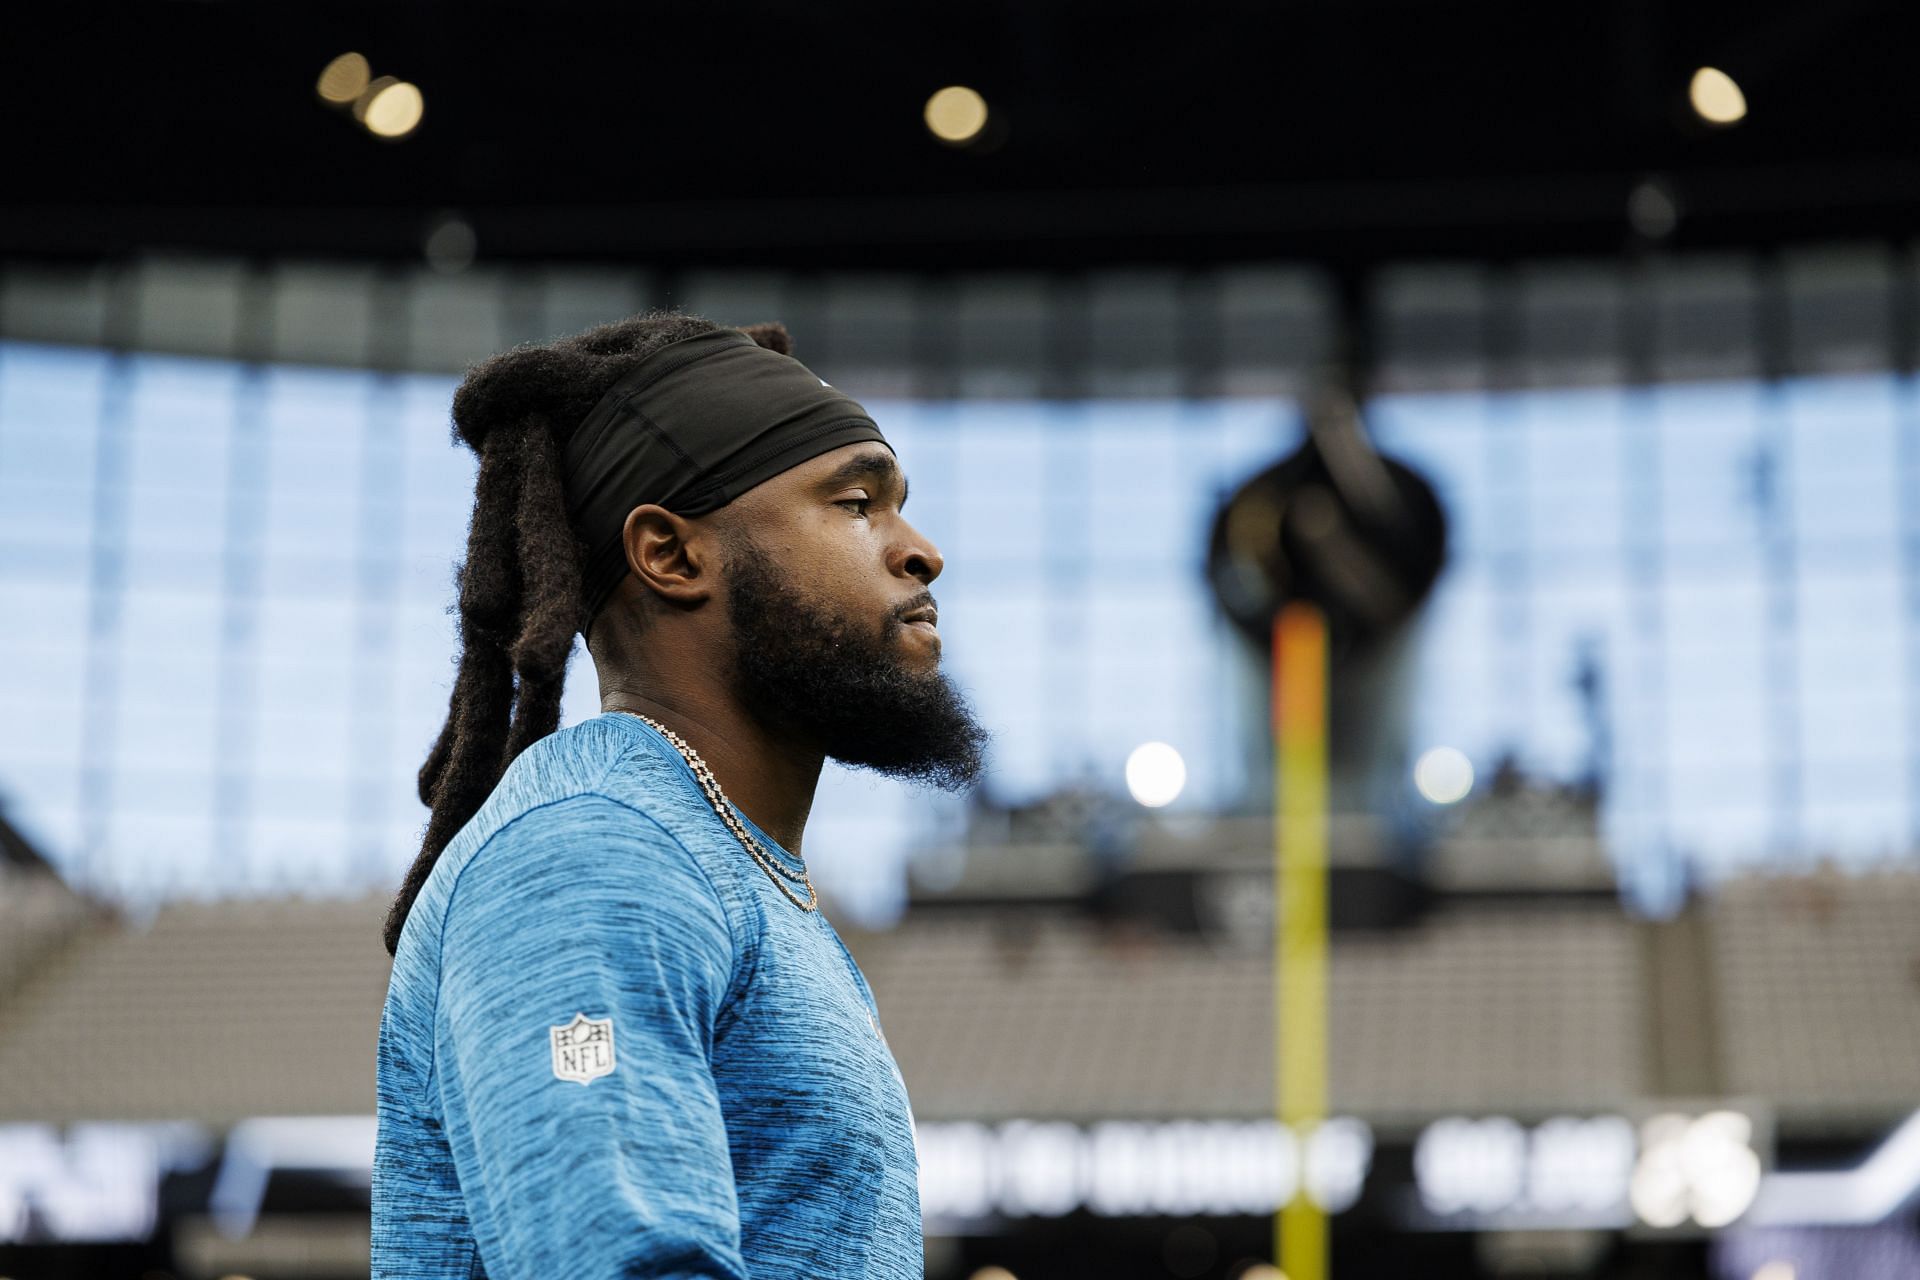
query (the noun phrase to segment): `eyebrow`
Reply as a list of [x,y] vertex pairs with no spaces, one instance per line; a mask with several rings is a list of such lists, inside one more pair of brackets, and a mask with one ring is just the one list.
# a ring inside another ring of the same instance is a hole
[[822,482],[826,488],[836,488],[864,478],[873,478],[882,482],[897,481],[901,489],[899,509],[904,510],[908,498],[909,482],[890,452],[867,452],[850,459],[825,477]]

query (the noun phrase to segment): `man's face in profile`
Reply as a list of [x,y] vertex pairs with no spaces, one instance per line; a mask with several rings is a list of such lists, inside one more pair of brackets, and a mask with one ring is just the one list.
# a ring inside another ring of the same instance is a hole
[[907,485],[887,447],[863,441],[829,452],[773,478],[737,499],[724,525],[726,607],[733,643],[734,691],[751,715],[817,744],[824,754],[843,763],[957,792],[975,784],[983,770],[987,734],[939,664],[941,645],[929,585],[945,563],[936,548],[903,517]]

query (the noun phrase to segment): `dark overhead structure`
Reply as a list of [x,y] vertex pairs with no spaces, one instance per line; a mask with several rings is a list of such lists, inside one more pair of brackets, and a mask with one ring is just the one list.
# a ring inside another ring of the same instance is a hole
[[1217,597],[1230,619],[1256,644],[1271,644],[1272,617],[1291,600],[1311,601],[1327,614],[1337,654],[1368,649],[1410,620],[1437,578],[1444,561],[1446,519],[1432,487],[1413,469],[1377,453],[1369,442],[1352,399],[1344,390],[1328,387],[1317,395],[1308,418],[1308,437],[1301,447],[1246,482],[1217,514],[1209,540],[1208,575]]
[[[14,41],[2,92],[19,129],[0,216],[0,254],[97,258],[146,247],[261,255],[417,258],[435,220],[457,211],[487,260],[624,260],[793,267],[1072,267],[1125,261],[1202,262],[1284,257],[1363,266],[1390,257],[1614,253],[1649,239],[1685,248],[1817,238],[1906,238],[1920,213],[1911,59],[1914,10],[1894,0],[1586,4],[1325,2],[1083,7],[987,2],[931,10],[861,0],[825,5],[428,4],[158,0],[152,3],[45,7],[33,42]],[[421,90],[425,112],[400,141],[383,141],[316,96],[320,71],[346,50]],[[979,91],[992,121],[974,146],[940,143],[921,118],[929,96],[956,83]],[[1736,126],[1711,126],[1688,106],[1690,77],[1710,65],[1734,78],[1752,109]]]

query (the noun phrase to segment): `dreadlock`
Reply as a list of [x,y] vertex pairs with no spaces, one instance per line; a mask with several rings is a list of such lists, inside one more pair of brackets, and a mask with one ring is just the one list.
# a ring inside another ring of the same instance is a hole
[[[654,351],[669,343],[723,326],[697,315],[657,309],[545,344],[524,344],[471,366],[452,399],[452,437],[480,458],[465,558],[456,571],[461,651],[448,716],[418,775],[418,794],[431,811],[420,849],[385,919],[384,944],[393,955],[413,902],[449,840],[471,819],[519,752],[557,728],[566,667],[575,634],[587,625],[580,572],[584,550],[565,507],[559,463],[574,430],[610,388]],[[741,327],[760,346],[791,355],[791,339],[783,325],[773,322]]]

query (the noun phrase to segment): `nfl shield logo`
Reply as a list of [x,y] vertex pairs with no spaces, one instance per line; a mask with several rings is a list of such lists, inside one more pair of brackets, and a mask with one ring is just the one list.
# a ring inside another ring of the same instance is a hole
[[586,1084],[613,1071],[615,1064],[612,1019],[589,1019],[582,1011],[568,1024],[550,1026],[553,1074],[557,1078]]

